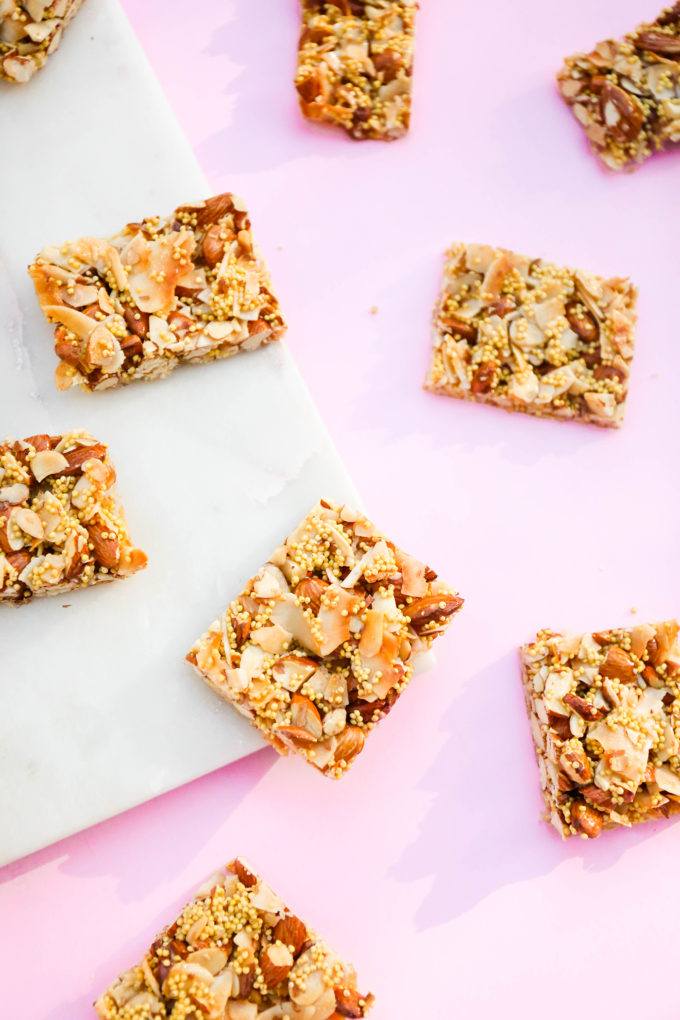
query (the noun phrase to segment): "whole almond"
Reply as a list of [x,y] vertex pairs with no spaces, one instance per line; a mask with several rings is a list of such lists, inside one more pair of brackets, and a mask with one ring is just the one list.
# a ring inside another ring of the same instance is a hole
[[402,608],[402,612],[409,618],[413,627],[418,631],[433,622],[441,620],[454,614],[463,604],[463,599],[456,595],[435,594],[418,599]]
[[643,124],[643,111],[629,93],[608,79],[603,84],[600,94],[600,107],[602,116],[612,136],[620,142],[629,142],[638,137]]
[[337,743],[334,755],[335,762],[343,761],[348,764],[360,753],[363,748],[365,741],[364,731],[360,728],[355,726],[347,726],[340,734],[337,739]]
[[204,207],[194,211],[196,215],[197,225],[202,227],[208,224],[214,223],[224,218],[228,214],[234,211],[233,195],[229,192],[225,192],[210,198],[206,201]]
[[676,57],[680,56],[680,37],[662,32],[650,30],[639,33],[634,41],[637,47],[648,50],[666,57]]
[[625,650],[616,645],[612,645],[608,650],[604,662],[599,666],[599,671],[602,676],[619,680],[620,682],[627,683],[635,680],[636,674],[634,662]]
[[345,987],[335,988],[336,1010],[342,1017],[357,1018],[363,1017],[364,1011],[361,1004],[362,998],[358,990]]
[[31,560],[31,554],[26,551],[18,551],[20,552],[9,553],[6,558],[10,565],[19,575]]
[[372,55],[372,59],[375,69],[383,72],[383,82],[388,83],[397,77],[399,71],[403,65],[402,57],[397,50],[388,47]]
[[231,867],[241,883],[248,888],[252,887],[257,884],[257,877],[240,858],[236,858]]
[[102,566],[111,569],[118,565],[120,558],[120,548],[118,538],[108,530],[109,526],[100,521],[90,521],[86,525],[90,542],[92,545],[96,561]]
[[581,785],[590,783],[592,778],[592,769],[588,758],[583,748],[577,740],[575,740],[565,747],[559,761],[560,766],[566,775],[576,784]]
[[81,473],[82,464],[89,459],[102,459],[105,457],[107,450],[103,444],[94,444],[77,448],[64,454],[68,463],[68,467],[59,472],[57,477],[70,476]]
[[328,582],[318,578],[310,576],[302,579],[295,588],[295,594],[302,603],[305,609],[308,605],[316,616],[318,615],[321,603],[321,599],[324,593],[329,586]]
[[571,812],[571,824],[576,831],[590,838],[595,838],[600,835],[602,828],[602,815],[593,808],[582,802],[577,802],[572,805]]
[[463,339],[470,343],[476,342],[477,338],[477,327],[471,323],[458,317],[453,315],[442,316],[439,321],[445,330],[452,335]]
[[250,995],[254,986],[256,971],[253,965],[239,975],[239,980],[238,997],[241,999],[247,999]]
[[577,302],[571,302],[566,305],[565,314],[571,328],[579,337],[587,343],[593,343],[599,338],[599,328],[593,315]]
[[54,347],[55,353],[60,360],[73,367],[77,367],[80,361],[82,352],[80,342],[76,340],[57,340]]
[[493,387],[496,376],[496,368],[494,364],[490,362],[482,362],[475,371],[471,384],[471,392],[476,395],[489,392]]
[[268,989],[274,988],[287,978],[294,963],[294,958],[288,946],[280,943],[274,943],[264,949],[260,957],[260,965],[264,982]]
[[225,238],[221,236],[224,232],[220,224],[213,224],[208,230],[204,236],[202,248],[204,260],[210,268],[214,267],[220,262],[224,256],[225,246]]
[[142,340],[148,339],[150,314],[145,312],[135,307],[125,307],[124,316],[127,325],[131,332]]
[[25,441],[26,443],[31,445],[38,452],[49,450],[56,444],[55,438],[46,434],[39,434],[28,437]]
[[580,697],[572,693],[566,693],[562,699],[565,705],[569,706],[576,713],[588,721],[595,721],[603,717],[603,712],[591,703]]
[[273,938],[279,941],[290,948],[294,958],[298,956],[307,937],[307,930],[305,925],[297,916],[291,915],[280,919],[273,930]]

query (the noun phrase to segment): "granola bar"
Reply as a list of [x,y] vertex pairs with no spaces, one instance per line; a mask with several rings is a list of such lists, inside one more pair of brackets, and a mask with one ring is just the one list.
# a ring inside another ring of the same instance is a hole
[[457,243],[448,250],[442,290],[434,313],[432,358],[424,387],[434,392],[545,417],[576,420],[603,426],[620,426],[623,419],[634,340],[636,290],[626,278],[605,279],[586,272],[482,245]]
[[94,1004],[99,1020],[149,1020],[164,1017],[174,1020],[292,1020],[336,1020],[366,1017],[374,996],[358,992],[354,968],[342,961],[332,948],[286,907],[283,901],[239,857],[205,883],[175,921],[160,933],[140,963],[122,974]]
[[316,505],[233,602],[196,643],[186,658],[210,687],[242,713],[280,753],[297,752],[329,777],[340,778],[362,749],[368,732],[387,714],[412,677],[415,666],[462,605],[462,599],[430,569],[394,545],[368,519],[350,508],[323,501]]
[[550,821],[564,837],[578,834],[592,839],[608,829],[668,816],[680,811],[680,648],[678,644],[678,624],[675,620],[570,637],[545,630],[539,633],[535,642],[520,649],[526,702],[541,775],[541,783]]
[[48,58],[59,46],[64,29],[77,13],[85,0],[0,0],[0,77],[16,83],[26,83],[46,63]]
[[668,144],[680,142],[680,2],[663,11],[655,21],[643,24],[621,40],[602,41],[588,54],[580,53],[568,58],[558,76],[558,83],[562,96],[585,131],[592,150],[607,168],[617,170],[623,168],[633,169],[653,153]]
[[105,445],[83,431],[73,431],[60,436],[35,435],[21,441],[6,441],[0,445],[0,603],[23,604],[35,597],[57,594],[132,574],[146,566],[147,556],[132,545],[124,516],[111,490],[116,476]]
[[45,317],[56,324],[54,349],[60,360],[54,378],[61,391],[76,384],[89,391],[107,389],[140,379],[151,380],[167,375],[180,361],[205,362],[249,351],[280,338],[286,329],[276,299],[271,291],[268,271],[253,241],[248,214],[240,199],[228,193],[181,206],[165,219],[154,217],[130,224],[110,240],[85,238],[59,247],[45,247],[29,270]]
[[295,81],[303,114],[310,119],[339,125],[356,139],[372,138],[390,140],[400,137],[408,131],[410,115],[415,13],[417,8],[416,0],[328,0],[302,0],[303,22],[299,48],[298,69]]

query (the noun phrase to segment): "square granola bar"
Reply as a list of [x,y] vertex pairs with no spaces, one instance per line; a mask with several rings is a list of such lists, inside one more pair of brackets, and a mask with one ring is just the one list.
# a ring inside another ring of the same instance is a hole
[[429,568],[400,549],[359,512],[322,500],[304,519],[233,602],[196,643],[186,658],[212,689],[244,715],[282,755],[295,750],[329,777],[340,778],[362,749],[367,734],[390,709],[409,682],[417,664],[437,636],[445,630],[464,601]]
[[86,238],[60,246],[44,248],[29,269],[45,317],[55,323],[55,352],[61,360],[54,378],[61,391],[76,384],[89,391],[116,387],[140,379],[152,380],[166,375],[182,361],[205,362],[234,355],[280,339],[286,329],[276,299],[271,292],[269,274],[253,240],[248,213],[240,199],[227,192],[204,201],[181,206],[165,219],[154,217],[129,224],[110,240]]
[[447,253],[442,290],[434,313],[432,357],[424,388],[438,393],[537,415],[586,422],[602,426],[620,426],[623,419],[634,344],[636,290],[626,278],[609,279],[490,246],[457,243]]
[[375,138],[389,141],[407,133],[410,119],[415,14],[417,7],[415,0],[302,0],[303,21],[299,47],[298,69],[295,81],[303,114],[309,119],[335,124],[343,128],[355,139]]
[[27,82],[46,63],[48,58],[58,48],[65,28],[81,7],[84,0],[0,0],[0,77],[18,84]]
[[606,167],[614,170],[635,168],[653,153],[670,143],[680,142],[680,2],[663,11],[655,21],[643,24],[620,40],[601,41],[590,53],[579,53],[568,58],[558,76],[558,84],[562,96],[585,131],[592,150]]
[[167,1016],[168,1020],[332,1020],[366,1017],[374,996],[358,992],[355,969],[341,960],[331,947],[286,907],[283,901],[239,857],[205,883],[175,921],[159,934],[139,965],[122,974],[94,1004],[99,1020],[151,1020]]
[[541,775],[541,783],[549,820],[564,837],[578,834],[592,839],[608,829],[668,816],[680,811],[680,648],[678,644],[678,624],[675,620],[571,637],[545,630],[539,633],[535,642],[520,649],[526,702]]
[[35,435],[21,441],[6,441],[0,445],[0,603],[23,604],[35,597],[52,595],[130,575],[146,566],[147,556],[132,545],[125,518],[112,490],[116,476],[105,445],[83,431],[72,431],[60,436]]

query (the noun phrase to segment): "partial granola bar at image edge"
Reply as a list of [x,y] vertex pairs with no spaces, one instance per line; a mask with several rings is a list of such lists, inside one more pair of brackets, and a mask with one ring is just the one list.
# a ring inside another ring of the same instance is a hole
[[321,121],[339,126],[356,139],[394,140],[408,132],[410,118],[415,16],[418,4],[413,0],[328,0],[302,0],[302,25],[295,82],[303,115],[310,120]]
[[85,0],[0,0],[0,78],[19,84],[28,82],[47,61],[49,56],[59,47],[64,29],[77,13]]
[[432,392],[545,417],[574,420],[601,426],[620,427],[624,416],[634,344],[637,291],[626,278],[602,278],[591,273],[485,245],[456,243],[447,252],[441,293],[435,309],[433,324],[433,351],[424,387]]
[[539,633],[535,642],[520,650],[524,689],[548,819],[563,837],[578,835],[594,839],[604,830],[662,818],[680,811],[680,652],[677,621],[571,636],[545,630]]
[[290,912],[280,897],[238,857],[205,883],[175,921],[161,932],[139,964],[121,975],[94,1004],[99,1020],[151,1020],[156,1017],[220,1020],[337,1020],[366,1017],[374,996],[358,992],[355,969],[346,963],[298,917]]
[[601,41],[590,53],[579,53],[569,57],[558,75],[558,85],[563,98],[584,129],[592,150],[606,167],[613,170],[634,169],[651,155],[669,144],[680,142],[680,2],[663,11],[655,21],[643,24],[620,40]]
[[127,224],[121,232],[108,240],[88,237],[43,249],[29,269],[44,315],[55,324],[55,352],[60,360],[54,379],[60,391],[77,384],[87,391],[108,389],[136,381],[164,377],[181,362],[207,362],[251,350],[280,339],[286,328],[271,287],[268,271],[253,239],[249,217],[242,200],[228,192],[203,201],[185,204],[164,219],[153,217]]
[[71,431],[60,436],[36,435],[20,441],[7,440],[0,445],[0,604],[21,605],[36,597],[60,594],[74,589],[129,576],[146,566],[147,555],[132,544],[125,518],[112,489],[116,476],[106,446],[84,431]]
[[445,631],[464,601],[427,566],[400,550],[360,512],[321,500],[193,647],[186,658],[212,689],[245,716],[280,753],[297,752],[327,776],[340,779],[363,748],[366,737],[402,693],[435,639]]

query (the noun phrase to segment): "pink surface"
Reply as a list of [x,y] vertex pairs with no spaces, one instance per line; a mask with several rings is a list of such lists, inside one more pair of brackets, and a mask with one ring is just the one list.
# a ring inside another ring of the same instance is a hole
[[[572,0],[571,4],[424,1],[419,26],[414,127],[408,140],[390,145],[359,143],[302,124],[292,87],[297,29],[295,0],[206,0],[193,4],[126,0],[125,6],[214,190],[230,186],[247,197],[290,324],[290,347],[376,521],[460,588],[467,605],[438,649],[439,668],[414,684],[345,781],[332,785],[299,761],[282,761],[268,750],[1,871],[0,877],[2,1015],[20,1020],[78,1020],[92,1016],[89,1003],[117,971],[139,958],[154,933],[209,871],[241,852],[358,967],[363,983],[378,995],[374,1019],[515,1017],[571,1020],[575,1015],[670,1020],[680,1014],[680,994],[674,986],[678,947],[680,825],[654,824],[605,836],[595,843],[561,841],[539,818],[541,803],[516,663],[516,646],[542,626],[593,629],[640,619],[678,614],[677,459],[677,237],[679,154],[655,158],[633,176],[606,177],[587,153],[581,133],[557,97],[551,81],[562,56],[657,13],[647,0]],[[639,339],[627,422],[620,433],[528,419],[425,394],[420,388],[428,359],[430,311],[437,291],[442,251],[452,239],[487,241],[609,273],[630,274],[641,287]]]

